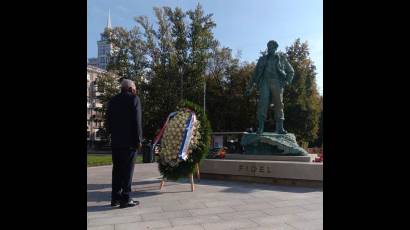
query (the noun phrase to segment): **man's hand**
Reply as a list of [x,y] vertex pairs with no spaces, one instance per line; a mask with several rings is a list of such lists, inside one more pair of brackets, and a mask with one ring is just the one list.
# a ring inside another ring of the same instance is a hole
[[138,143],[137,148],[138,152],[141,152],[142,147],[142,143],[140,143],[142,142]]

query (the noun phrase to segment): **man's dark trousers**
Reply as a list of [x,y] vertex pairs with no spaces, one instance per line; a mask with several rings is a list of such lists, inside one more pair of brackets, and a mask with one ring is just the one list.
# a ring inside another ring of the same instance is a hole
[[132,183],[132,177],[134,169],[135,160],[136,154],[136,150],[131,148],[113,148],[112,151],[113,166],[112,177],[112,200],[116,200],[125,202],[129,201],[131,189]]

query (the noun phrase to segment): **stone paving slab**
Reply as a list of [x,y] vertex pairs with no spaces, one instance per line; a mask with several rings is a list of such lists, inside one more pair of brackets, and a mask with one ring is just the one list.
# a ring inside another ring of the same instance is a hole
[[236,212],[220,214],[218,216],[225,220],[240,219],[251,219],[258,217],[266,217],[270,216],[262,211],[256,210],[252,210],[254,211],[248,211]]
[[205,216],[195,216],[188,219],[189,218],[175,218],[171,220],[170,220],[173,226],[189,225],[198,224],[202,224],[218,222],[222,221],[224,220],[220,217],[215,215],[209,215]]
[[134,223],[123,224],[119,224],[115,225],[115,230],[143,230],[159,228],[172,228],[172,226],[168,219],[164,219],[166,220],[147,221]]
[[153,230],[204,230],[205,228],[203,226],[199,225],[184,225],[182,226],[177,226],[169,228],[156,228]]
[[289,214],[285,214],[287,215],[280,215],[264,217],[257,217],[252,219],[252,220],[262,226],[270,226],[270,225],[274,226],[277,224],[287,224],[297,222],[297,223],[302,222],[308,221],[308,219],[306,219],[300,216]]
[[296,221],[289,223],[289,225],[297,229],[312,230],[319,230],[323,229],[323,221],[318,219],[314,220],[302,221]]
[[265,226],[253,228],[252,230],[295,230],[297,229],[287,224],[276,224],[272,226]]
[[87,229],[90,230],[114,230],[114,225],[105,225],[101,226],[88,226]]
[[131,196],[141,202],[138,206],[124,209],[110,208],[111,178],[111,166],[92,167],[87,169],[87,221],[89,230],[123,230],[156,229],[160,230],[171,229],[176,230],[181,229],[192,230],[199,229],[203,230],[234,229],[279,229],[288,230],[323,229],[323,193],[321,189],[299,187],[279,186],[231,181],[222,181],[203,179],[198,183],[196,182],[196,191],[191,193],[188,179],[182,179],[176,182],[167,181],[162,191],[159,191],[160,176],[156,163],[150,164],[139,164],[135,166]]
[[213,208],[205,208],[190,210],[189,211],[192,215],[193,216],[200,216],[209,215],[220,214],[224,213],[235,212],[235,210],[229,207],[215,207]]
[[203,224],[204,228],[207,230],[222,230],[246,228],[247,229],[251,229],[255,227],[258,227],[258,224],[250,220],[246,219],[241,219],[243,220],[226,220],[219,222],[209,223]]
[[130,223],[140,221],[142,220],[141,216],[137,215],[130,215],[128,216],[122,216],[106,217],[102,217],[90,219],[88,223],[89,226],[98,225],[113,225],[123,223]]
[[[265,213],[271,216],[275,216],[289,214],[294,214],[298,215],[299,214],[304,217],[309,217],[310,211],[307,211],[301,207],[297,206],[286,206],[288,207],[278,208],[272,208],[263,210]],[[306,213],[308,214],[305,215],[305,212]],[[304,214],[302,215],[301,213],[302,213]]]
[[233,199],[235,200],[225,200],[219,201],[221,200],[215,201],[206,202],[206,207],[210,207],[210,208],[214,207],[218,207],[229,206],[229,207],[241,205],[245,205],[248,204],[241,200],[237,200]]

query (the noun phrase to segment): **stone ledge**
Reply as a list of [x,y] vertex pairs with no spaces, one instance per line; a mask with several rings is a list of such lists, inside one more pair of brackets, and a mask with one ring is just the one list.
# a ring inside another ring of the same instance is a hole
[[239,160],[217,159],[204,159],[201,164],[200,169],[201,174],[215,174],[226,175],[243,176],[269,178],[284,179],[298,180],[319,181],[323,181],[323,163],[298,162],[278,161],[250,160]]
[[201,173],[201,178],[205,179],[224,180],[237,181],[257,183],[264,184],[278,185],[295,186],[307,187],[318,188],[323,188],[323,181],[311,180],[286,179],[280,178],[257,177],[253,176],[231,175],[215,174],[205,173]]
[[239,154],[226,154],[224,159],[228,159],[233,160],[233,159],[240,160],[259,160],[278,161],[290,161],[305,162],[309,162],[311,161],[311,157],[309,156],[289,156],[269,155],[257,155]]

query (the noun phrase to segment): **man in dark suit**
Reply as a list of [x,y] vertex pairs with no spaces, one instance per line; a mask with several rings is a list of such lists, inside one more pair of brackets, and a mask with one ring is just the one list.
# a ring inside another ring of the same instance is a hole
[[139,204],[139,202],[131,199],[130,196],[136,152],[141,150],[142,134],[141,115],[142,113],[140,100],[136,93],[136,88],[134,82],[125,78],[121,83],[121,93],[113,97],[110,101],[108,105],[107,117],[108,131],[111,135],[112,157],[113,162],[112,179],[112,185],[111,206],[114,207],[120,205],[120,208],[131,207]]

